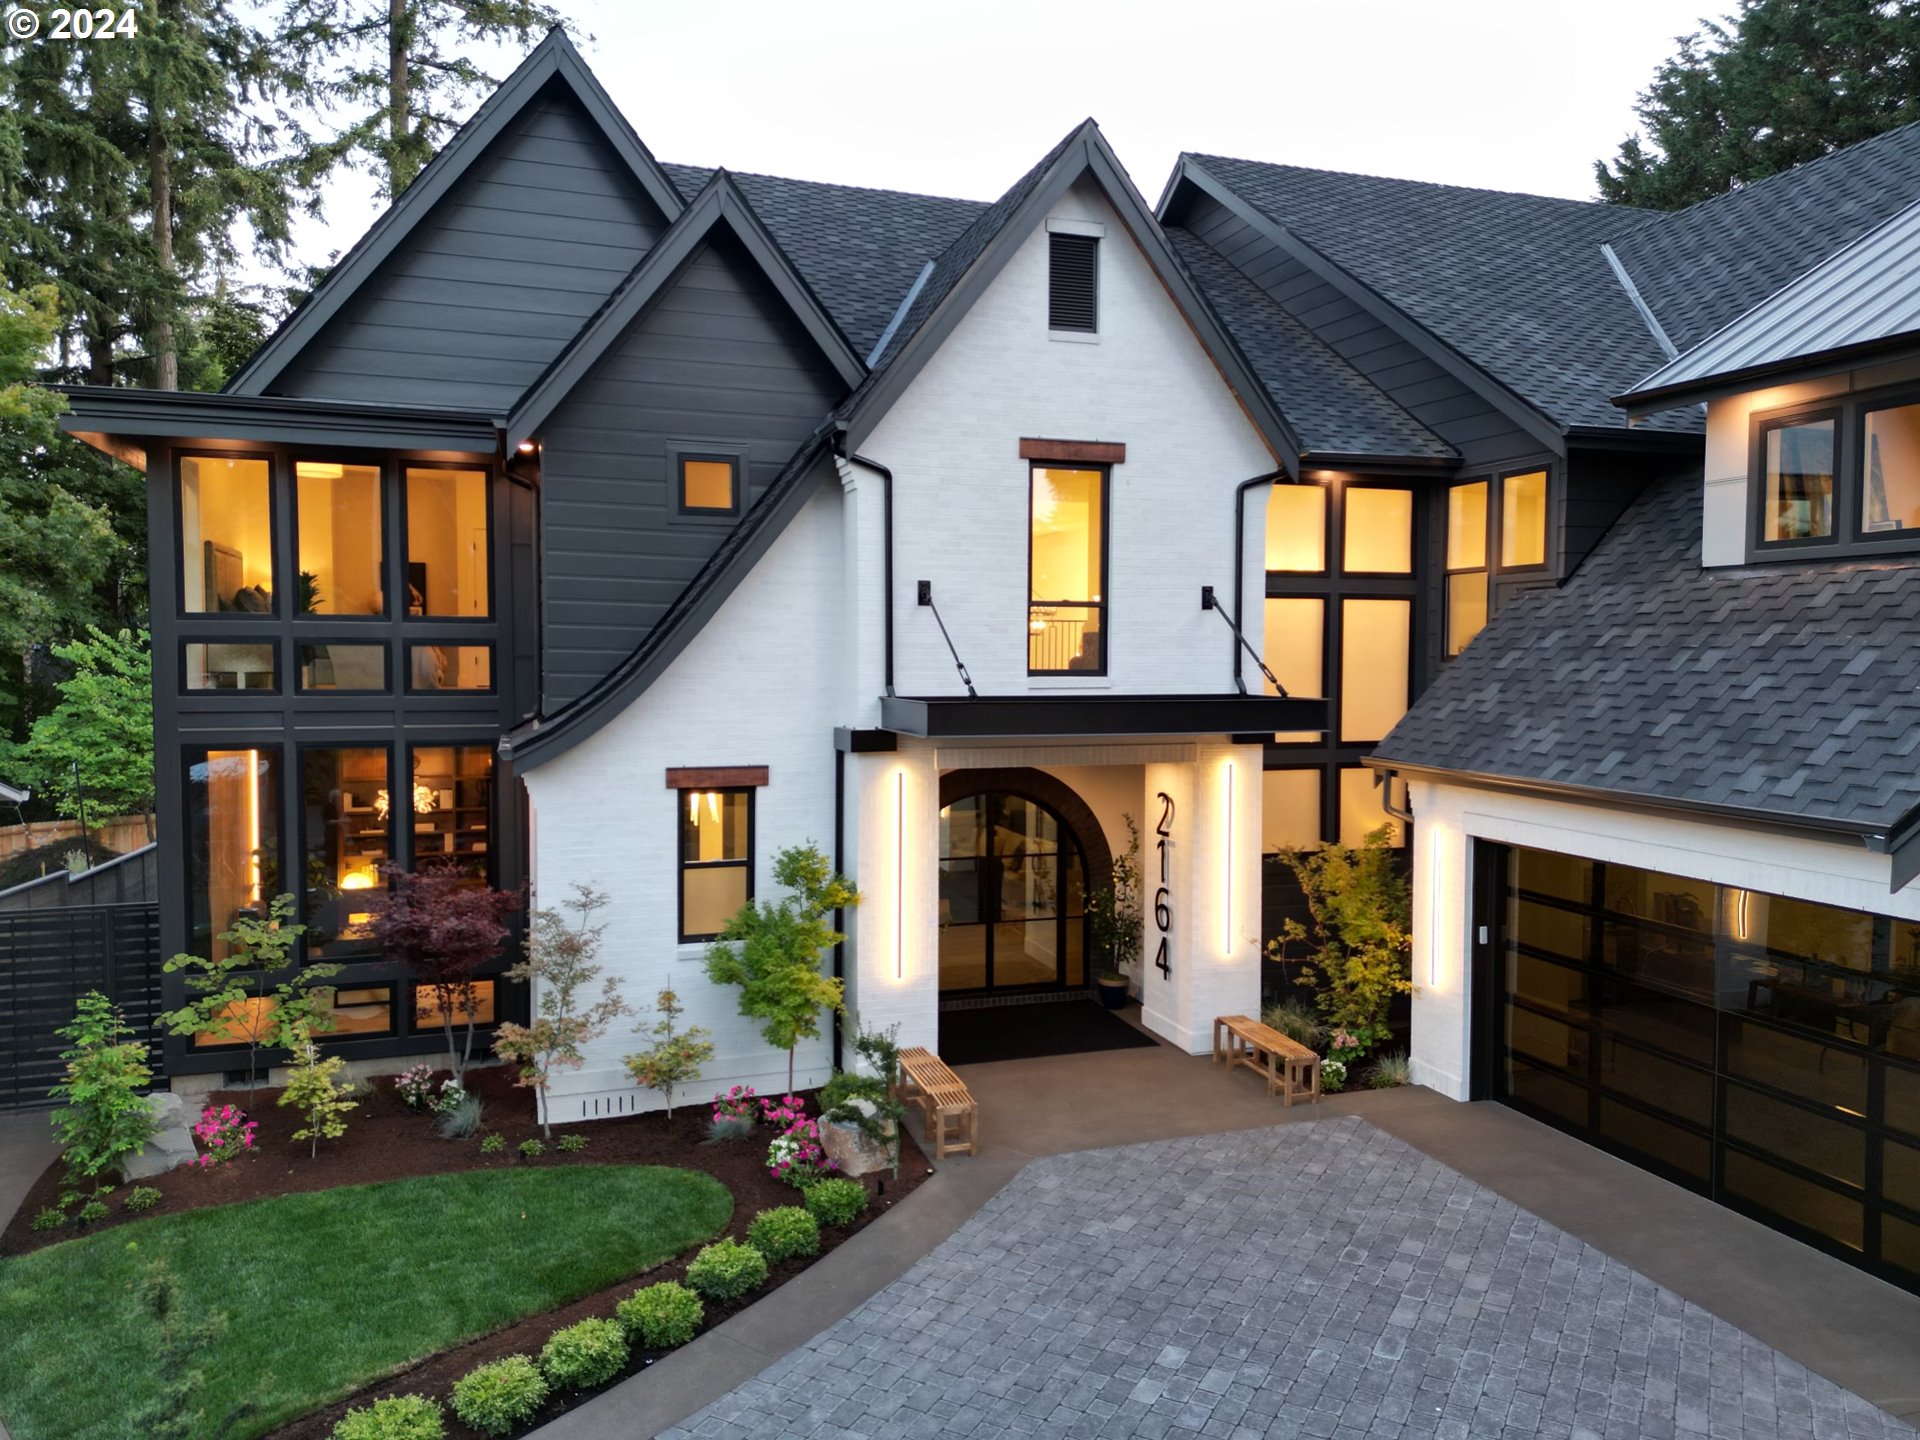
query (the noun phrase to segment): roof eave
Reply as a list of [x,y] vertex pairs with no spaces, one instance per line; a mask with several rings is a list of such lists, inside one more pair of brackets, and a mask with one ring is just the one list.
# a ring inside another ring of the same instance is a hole
[[[1790,357],[1665,384],[1649,384],[1613,398],[1611,403],[1637,417],[1737,394],[1766,385],[1820,377],[1852,367],[1860,361],[1907,352],[1920,353],[1920,332],[1908,332],[1842,347]],[[1657,382],[1664,370],[1648,378]]]
[[487,413],[388,404],[93,386],[56,386],[69,403],[58,420],[63,430],[75,436],[138,440],[208,440],[271,443],[310,441],[358,448],[393,449],[493,455],[498,449],[501,418]]

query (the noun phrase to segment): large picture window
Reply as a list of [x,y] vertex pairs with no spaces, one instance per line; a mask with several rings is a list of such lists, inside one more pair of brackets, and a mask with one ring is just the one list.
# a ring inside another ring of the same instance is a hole
[[753,821],[753,790],[749,788],[675,791],[679,801],[680,939],[683,943],[709,940],[718,935],[729,919],[752,897]]
[[493,747],[485,743],[415,747],[411,752],[409,794],[414,869],[453,866],[470,876],[476,883],[485,883],[491,875],[493,826]]
[[1069,469],[1035,465],[1030,471],[1030,524],[1029,673],[1105,673],[1108,661],[1105,617],[1107,472],[1097,469]]
[[383,883],[382,869],[392,861],[393,798],[389,781],[389,754],[385,748],[308,748],[302,755],[303,918],[309,955],[332,958],[371,950],[369,898]]
[[489,562],[491,554],[486,472],[478,469],[409,468],[406,473],[407,579],[406,613],[410,616],[450,618],[483,618],[490,614]]
[[383,573],[385,558],[380,467],[317,461],[300,461],[295,464],[297,559],[294,613],[378,617],[385,613]]
[[180,460],[178,493],[181,548],[182,609],[189,614],[272,614],[275,593],[270,462],[257,458],[189,456]]
[[1832,399],[1813,409],[1758,415],[1751,421],[1749,559],[1786,558],[1813,548],[1825,556],[1865,555],[1920,546],[1920,399],[1909,389]]
[[218,938],[241,915],[264,917],[273,898],[287,888],[281,873],[279,838],[280,754],[277,748],[202,748],[185,752],[189,906],[189,950],[206,958],[224,958],[228,946]]

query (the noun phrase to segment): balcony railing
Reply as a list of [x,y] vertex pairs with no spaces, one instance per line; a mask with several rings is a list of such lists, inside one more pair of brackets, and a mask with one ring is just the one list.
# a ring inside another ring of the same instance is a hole
[[1101,673],[1104,669],[1104,606],[1098,603],[1060,602],[1033,602],[1029,608],[1029,673]]

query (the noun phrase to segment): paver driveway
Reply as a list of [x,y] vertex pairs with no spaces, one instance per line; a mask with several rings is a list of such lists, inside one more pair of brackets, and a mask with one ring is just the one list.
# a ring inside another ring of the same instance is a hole
[[1036,1160],[937,1250],[856,1311],[666,1435],[916,1437],[935,1435],[1437,1437],[1573,1440],[1711,1436],[1715,1440],[1914,1436],[1907,1426],[1629,1269],[1358,1119],[1349,1117]]

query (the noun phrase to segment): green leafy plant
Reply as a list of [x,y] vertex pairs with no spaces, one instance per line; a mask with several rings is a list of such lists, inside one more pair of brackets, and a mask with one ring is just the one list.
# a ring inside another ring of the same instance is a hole
[[810,1213],[799,1206],[783,1206],[759,1212],[748,1227],[747,1238],[749,1244],[762,1253],[771,1265],[788,1259],[810,1257],[818,1254],[820,1249],[819,1221]]
[[77,1216],[77,1222],[81,1227],[100,1222],[109,1216],[109,1208],[101,1199],[89,1199],[79,1210]]
[[462,1090],[442,1108],[437,1109],[433,1123],[435,1131],[441,1138],[449,1140],[467,1139],[480,1132],[486,1107],[481,1096]]
[[306,1139],[310,1140],[310,1157],[316,1157],[319,1140],[336,1140],[347,1132],[346,1113],[358,1107],[349,1096],[350,1085],[339,1077],[346,1063],[339,1055],[321,1058],[317,1045],[309,1038],[296,1052],[296,1062],[278,1102],[281,1106],[293,1105],[303,1117],[304,1125],[292,1133],[293,1140]]
[[479,1152],[485,1155],[494,1155],[504,1153],[506,1146],[505,1137],[496,1132],[485,1135],[479,1143]]
[[538,1158],[545,1153],[545,1145],[538,1139],[532,1137],[522,1141],[517,1148],[520,1156],[524,1159],[530,1160]]
[[1127,851],[1113,858],[1109,883],[1092,889],[1085,900],[1089,938],[1098,975],[1104,978],[1118,977],[1130,971],[1142,955],[1144,928],[1140,866],[1140,833],[1133,815],[1122,815],[1130,837]]
[[823,1225],[842,1226],[852,1223],[868,1206],[868,1196],[865,1187],[856,1181],[844,1178],[834,1178],[815,1182],[803,1191],[805,1209]]
[[588,1147],[588,1141],[587,1136],[574,1132],[563,1135],[556,1145],[558,1151],[571,1154],[584,1152]]
[[1320,1050],[1327,1036],[1327,1029],[1324,1023],[1298,999],[1289,998],[1265,1008],[1262,1017],[1263,1022],[1271,1028],[1316,1052]]
[[489,1436],[504,1436],[534,1418],[548,1399],[549,1385],[533,1360],[526,1355],[514,1355],[479,1366],[452,1385],[451,1407],[455,1415],[467,1425]]
[[157,1381],[131,1418],[129,1432],[150,1440],[218,1440],[235,1432],[257,1407],[253,1399],[242,1399],[217,1419],[206,1414],[202,1398],[208,1368],[226,1328],[226,1316],[217,1313],[196,1319],[187,1314],[178,1279],[165,1259],[149,1263],[132,1286],[138,1306],[154,1323],[156,1331],[154,1358]]
[[615,1018],[628,1012],[614,976],[604,978],[598,999],[588,1002],[583,999],[603,970],[597,959],[605,927],[591,923],[594,913],[608,903],[607,895],[585,884],[575,884],[569,906],[579,917],[571,924],[560,912],[544,909],[533,912],[523,961],[507,973],[509,978],[529,982],[535,997],[535,1017],[530,1025],[502,1022],[493,1045],[497,1055],[518,1065],[517,1083],[536,1089],[543,1134],[550,1137],[547,1100],[554,1071],[583,1064],[583,1047],[604,1033]]
[[[481,968],[495,961],[509,932],[505,921],[519,905],[518,896],[477,885],[466,871],[450,864],[415,872],[387,869],[388,889],[372,893],[370,931],[388,957],[406,966],[418,983],[430,991],[444,1031],[453,1081],[461,1081],[471,1055],[476,1018],[476,986]],[[464,1044],[455,1044],[455,1015],[465,1016]]]
[[906,1108],[898,1099],[899,1063],[898,1024],[879,1030],[869,1030],[856,1019],[853,1047],[871,1073],[836,1072],[819,1093],[818,1107],[822,1120],[857,1126],[865,1135],[888,1146],[893,1176],[899,1175],[901,1139]]
[[638,1086],[660,1092],[667,1099],[667,1115],[671,1118],[675,1088],[698,1078],[703,1067],[715,1054],[709,1031],[697,1026],[676,1032],[676,1026],[684,1009],[672,987],[665,987],[656,996],[655,1007],[661,1018],[649,1031],[637,1028],[638,1033],[651,1033],[655,1043],[647,1049],[625,1057],[623,1063]]
[[846,937],[828,922],[835,911],[858,905],[860,897],[851,881],[833,872],[821,850],[811,844],[783,849],[774,860],[775,881],[792,893],[775,902],[751,901],[735,914],[706,952],[706,971],[713,983],[740,987],[739,1014],[760,1022],[762,1035],[772,1047],[788,1052],[788,1090],[793,1088],[794,1052],[800,1040],[819,1037],[821,1014],[840,1010],[843,1000],[842,981],[821,974],[821,956]]
[[1321,987],[1315,1002],[1333,1034],[1330,1057],[1346,1063],[1355,1060],[1388,1036],[1387,1015],[1394,996],[1411,991],[1411,897],[1409,883],[1389,842],[1389,827],[1383,826],[1368,834],[1359,848],[1329,844],[1313,852],[1283,849],[1279,856],[1296,877],[1308,906],[1310,925],[1291,917],[1284,922],[1281,936],[1268,945],[1269,956],[1285,964],[1293,947],[1307,947],[1301,977]]
[[703,1247],[687,1268],[685,1284],[709,1301],[722,1302],[737,1300],[764,1284],[768,1277],[768,1262],[757,1248],[726,1238]]
[[617,1305],[616,1316],[628,1334],[650,1349],[665,1349],[685,1344],[693,1338],[704,1318],[704,1304],[695,1292],[676,1282],[666,1281],[643,1287]]
[[146,1186],[137,1186],[128,1193],[123,1202],[123,1209],[128,1212],[137,1213],[149,1210],[160,1204],[164,1197],[159,1189]]
[[1380,1057],[1370,1068],[1367,1074],[1367,1084],[1375,1089],[1393,1088],[1410,1084],[1410,1066],[1409,1057],[1401,1052]]
[[444,1410],[439,1402],[418,1395],[380,1397],[371,1406],[350,1408],[331,1432],[331,1440],[442,1440],[445,1434]]
[[70,1044],[61,1054],[65,1064],[64,1078],[49,1092],[61,1104],[52,1117],[70,1185],[119,1171],[127,1159],[141,1151],[154,1131],[154,1116],[143,1093],[152,1079],[143,1046],[132,1039],[133,1032],[115,1006],[98,991],[89,991],[78,999],[74,1021],[56,1032]]
[[[145,819],[146,839],[154,839],[154,769],[151,662],[148,632],[122,629],[112,633],[90,623],[82,636],[51,646],[52,653],[69,671],[58,683],[59,703],[35,719],[26,741],[8,754],[10,778],[26,782],[63,817],[140,814]],[[5,552],[12,560],[18,553],[9,543]],[[0,519],[0,534],[9,532],[4,519]]]
[[275,896],[265,917],[243,911],[218,938],[217,959],[179,953],[164,963],[166,972],[190,971],[184,983],[193,996],[184,1007],[162,1014],[161,1021],[173,1035],[213,1034],[246,1042],[247,1071],[250,1078],[259,1075],[258,1051],[269,1046],[296,1050],[317,1031],[332,1030],[332,987],[324,983],[339,973],[340,965],[317,962],[288,973],[305,926],[296,922],[297,902],[292,894]]
[[1334,1059],[1324,1060],[1321,1067],[1321,1085],[1323,1092],[1336,1093],[1344,1089],[1349,1069],[1344,1061]]
[[557,1389],[588,1389],[604,1384],[617,1376],[626,1365],[630,1343],[622,1325],[612,1320],[592,1318],[584,1320],[560,1330],[550,1337],[540,1354],[540,1369],[550,1385]]
[[35,1215],[29,1227],[32,1232],[44,1232],[59,1228],[66,1222],[66,1216],[62,1210],[54,1207],[43,1207]]

